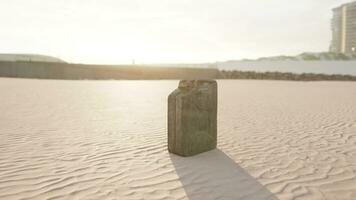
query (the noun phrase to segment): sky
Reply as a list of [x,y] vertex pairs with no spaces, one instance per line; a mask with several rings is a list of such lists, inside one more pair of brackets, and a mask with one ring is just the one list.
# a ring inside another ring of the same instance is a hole
[[304,52],[319,52],[328,50],[331,38],[331,31],[330,26],[332,14],[331,9],[350,0],[207,0],[0,0],[0,53],[26,53],[50,55],[74,63],[128,64],[133,60],[137,63],[188,63],[211,62],[247,58],[254,58],[279,55],[294,55]]

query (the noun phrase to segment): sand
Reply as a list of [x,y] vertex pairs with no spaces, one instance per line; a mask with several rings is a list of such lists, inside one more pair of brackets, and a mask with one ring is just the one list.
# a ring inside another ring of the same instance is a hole
[[168,153],[166,143],[167,96],[177,85],[178,81],[71,81],[14,79],[0,78],[0,199],[188,199],[192,200],[227,199],[286,199],[356,199],[356,83],[348,82],[296,82],[274,81],[219,81],[218,149],[190,158],[183,158]]

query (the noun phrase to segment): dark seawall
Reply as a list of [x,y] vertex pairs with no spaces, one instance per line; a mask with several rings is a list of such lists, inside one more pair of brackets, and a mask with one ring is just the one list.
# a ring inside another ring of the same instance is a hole
[[356,81],[356,76],[335,74],[334,75],[306,73],[298,74],[294,73],[272,72],[239,71],[219,70],[215,68],[164,67],[154,66],[126,65],[91,65],[77,64],[46,62],[29,62],[23,61],[19,62],[5,61],[0,61],[0,77],[28,78],[43,79],[81,80],[83,79],[92,80],[151,80],[170,79],[174,80],[191,79],[248,79],[271,80],[309,81],[328,81],[332,80],[339,81]]
[[169,67],[144,66],[134,65],[93,65],[75,64],[61,63],[39,62],[12,62],[0,61],[0,77],[32,78],[43,79],[61,79],[74,80],[87,79],[91,80],[122,79],[130,79],[134,80],[141,79],[151,80],[160,79],[217,79],[219,72],[217,69],[209,68],[191,68]]

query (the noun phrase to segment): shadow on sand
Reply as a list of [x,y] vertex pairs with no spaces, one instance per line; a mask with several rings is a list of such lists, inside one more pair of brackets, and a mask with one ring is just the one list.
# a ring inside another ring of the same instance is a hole
[[272,200],[279,199],[263,186],[253,177],[247,173],[247,172],[220,150],[216,149],[193,157],[184,158],[170,153],[170,157],[181,182],[189,200],[208,200],[213,199],[226,200],[224,199],[238,200],[242,199],[247,200]]

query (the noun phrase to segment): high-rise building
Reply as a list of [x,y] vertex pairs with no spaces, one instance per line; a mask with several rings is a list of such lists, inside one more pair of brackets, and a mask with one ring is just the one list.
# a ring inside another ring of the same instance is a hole
[[344,4],[338,7],[333,9],[332,30],[332,40],[330,50],[332,52],[348,54],[356,54],[356,1],[350,3]]

